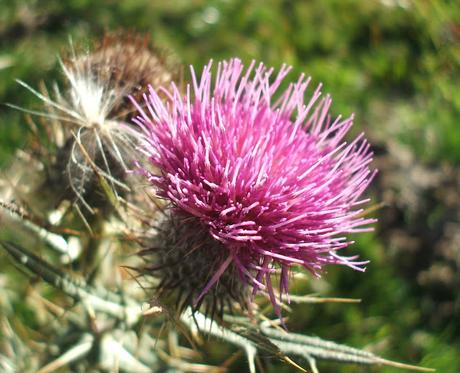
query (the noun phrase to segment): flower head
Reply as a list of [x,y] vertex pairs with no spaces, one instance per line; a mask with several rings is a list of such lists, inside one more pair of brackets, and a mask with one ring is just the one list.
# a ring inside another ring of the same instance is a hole
[[148,81],[155,87],[167,84],[177,76],[176,69],[153,49],[149,47],[147,38],[140,34],[106,34],[102,40],[95,44],[91,51],[76,53],[73,47],[61,63],[65,85],[61,88],[55,86],[54,95],[37,91],[25,83],[19,82],[42,100],[46,106],[43,112],[24,110],[48,119],[46,131],[49,137],[50,146],[44,147],[57,150],[48,157],[52,160],[47,170],[47,178],[43,189],[52,191],[61,200],[69,200],[81,203],[87,211],[93,213],[95,208],[105,208],[109,205],[104,190],[100,187],[99,176],[103,176],[116,194],[123,195],[129,190],[126,172],[133,161],[134,150],[137,145],[137,129],[130,123],[133,110],[128,97],[132,96],[141,98]]
[[[181,219],[183,226],[193,221],[189,237],[199,230],[206,233],[211,241],[200,247],[188,247],[188,254],[206,257],[212,246],[221,252],[218,267],[213,253],[210,267],[196,269],[207,273],[201,286],[194,285],[195,304],[221,282],[228,270],[235,273],[238,281],[252,285],[254,294],[261,289],[267,291],[276,309],[277,305],[271,277],[279,275],[279,294],[287,294],[290,267],[301,266],[318,276],[326,264],[341,264],[360,270],[365,262],[338,254],[351,243],[345,235],[366,230],[373,220],[362,217],[362,210],[358,206],[368,201],[360,198],[373,176],[368,166],[373,156],[362,134],[349,143],[343,140],[352,124],[353,117],[331,119],[329,112],[331,101],[329,95],[321,99],[319,86],[308,102],[304,98],[310,79],[303,76],[283,90],[279,87],[291,68],[283,66],[272,80],[274,69],[252,63],[246,70],[238,58],[219,63],[214,80],[210,63],[205,67],[199,81],[191,68],[193,83],[183,95],[174,84],[170,90],[163,89],[161,93],[167,96],[166,103],[160,99],[159,92],[150,87],[145,111],[136,103],[140,114],[135,120],[144,134],[143,151],[155,168],[140,170],[156,188],[158,196],[169,201],[172,208],[170,214]],[[176,244],[166,249],[180,251],[182,261],[188,261],[187,250]]]

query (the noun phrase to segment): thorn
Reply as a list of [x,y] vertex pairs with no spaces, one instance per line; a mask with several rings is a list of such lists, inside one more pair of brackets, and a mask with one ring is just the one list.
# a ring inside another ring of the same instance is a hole
[[149,308],[142,311],[142,316],[146,317],[155,316],[163,313],[163,308],[159,306],[150,306],[149,304]]

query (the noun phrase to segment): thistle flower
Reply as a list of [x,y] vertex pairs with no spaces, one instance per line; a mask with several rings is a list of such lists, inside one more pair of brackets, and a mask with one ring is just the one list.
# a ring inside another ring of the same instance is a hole
[[[192,82],[184,96],[173,83],[170,90],[149,88],[145,111],[133,100],[140,114],[135,120],[144,134],[142,153],[151,161],[152,169],[138,168],[156,190],[158,196],[170,203],[169,217],[161,224],[159,236],[149,253],[153,255],[153,262],[145,268],[160,277],[160,290],[187,294],[182,302],[198,307],[205,297],[214,308],[224,294],[240,300],[251,284],[253,296],[261,290],[268,294],[278,315],[279,309],[272,280],[279,275],[279,294],[288,294],[290,273],[294,266],[304,267],[316,276],[320,276],[322,268],[329,264],[340,264],[362,271],[365,261],[358,261],[356,256],[346,257],[340,253],[353,242],[346,238],[351,233],[366,231],[374,220],[362,217],[363,210],[358,207],[369,200],[360,198],[374,175],[368,168],[373,156],[369,146],[362,133],[349,143],[343,140],[352,125],[353,117],[331,119],[329,112],[331,101],[329,95],[321,99],[319,86],[307,102],[304,98],[310,79],[303,75],[283,91],[280,86],[291,68],[284,66],[272,80],[274,69],[252,63],[246,70],[238,58],[218,63],[217,73],[214,79],[211,71],[212,61],[205,67],[199,81],[191,67]],[[159,94],[167,94],[167,103],[161,100]]]

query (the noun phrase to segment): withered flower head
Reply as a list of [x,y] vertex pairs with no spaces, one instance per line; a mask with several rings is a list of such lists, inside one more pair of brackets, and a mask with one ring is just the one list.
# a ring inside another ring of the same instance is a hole
[[61,64],[65,80],[64,89],[56,88],[53,99],[48,93],[41,93],[21,83],[42,99],[46,106],[46,112],[40,114],[47,119],[47,130],[53,145],[58,149],[51,157],[51,165],[48,169],[48,177],[45,187],[58,194],[61,199],[77,200],[91,212],[96,208],[107,206],[107,199],[100,185],[97,174],[106,179],[115,193],[122,194],[129,189],[125,179],[125,174],[133,160],[133,151],[137,143],[136,128],[129,122],[133,111],[127,96],[140,97],[143,88],[149,83],[156,87],[166,84],[179,75],[168,63],[167,59],[148,46],[148,38],[137,35],[108,34],[89,52],[77,53],[72,47],[72,53],[64,58]]

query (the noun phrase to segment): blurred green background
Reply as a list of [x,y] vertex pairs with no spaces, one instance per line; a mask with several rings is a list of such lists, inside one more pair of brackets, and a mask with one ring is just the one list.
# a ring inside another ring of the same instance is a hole
[[[79,44],[88,44],[106,31],[130,30],[150,34],[153,45],[170,51],[179,62],[199,68],[211,58],[215,60],[238,56],[246,62],[255,59],[277,67],[284,63],[294,66],[293,78],[302,72],[312,76],[314,85],[321,82],[334,99],[333,114],[356,114],[356,130],[364,130],[374,146],[376,156],[375,165],[380,171],[371,192],[374,201],[386,204],[376,214],[380,221],[374,233],[356,237],[357,244],[348,250],[372,261],[365,274],[342,268],[330,268],[323,282],[312,281],[311,288],[298,291],[318,291],[321,295],[360,298],[363,303],[351,305],[337,304],[303,306],[296,309],[289,324],[291,330],[320,336],[357,347],[365,347],[387,358],[432,367],[443,373],[460,371],[460,111],[460,6],[458,1],[366,0],[283,1],[279,0],[252,1],[244,0],[126,0],[122,1],[60,0],[37,1],[3,0],[0,4],[0,103],[11,103],[28,108],[38,108],[38,100],[14,81],[19,78],[36,88],[43,79],[49,87],[52,81],[62,79],[57,63],[57,56],[68,49],[70,37]],[[0,109],[0,165],[5,166],[14,154],[14,150],[27,144],[24,114],[2,105]],[[319,363],[320,372],[394,372],[391,368],[373,369]],[[275,371],[291,371],[293,368],[279,366]]]

